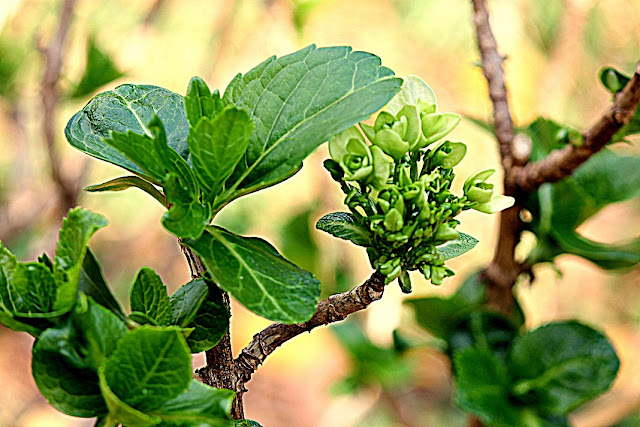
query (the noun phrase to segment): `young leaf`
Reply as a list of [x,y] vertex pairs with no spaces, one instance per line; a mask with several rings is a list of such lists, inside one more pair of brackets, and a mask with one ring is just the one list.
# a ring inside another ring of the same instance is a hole
[[454,240],[449,241],[444,244],[437,247],[438,253],[443,256],[445,261],[454,258],[463,254],[469,251],[475,247],[478,242],[478,240],[471,236],[460,231],[458,237]]
[[362,225],[361,225],[351,213],[343,212],[334,212],[326,215],[318,220],[316,224],[316,228],[339,238],[350,241],[357,245],[367,247],[371,246],[370,232]]
[[175,398],[185,390],[191,379],[191,357],[179,327],[160,327],[142,326],[128,333],[125,337],[121,339],[115,352],[108,358],[104,367],[104,375],[106,383],[115,396],[128,405],[142,411],[159,408],[168,400]]
[[572,321],[549,324],[528,333],[514,341],[510,354],[510,359],[508,363],[509,371],[515,383],[513,393],[529,403],[544,414],[566,414],[591,399],[605,391],[611,386],[617,374],[620,362],[609,340],[599,332],[585,325]]
[[283,258],[272,245],[259,238],[249,238],[237,235],[217,226],[210,226],[199,239],[185,239],[184,243],[201,256],[215,283],[228,292],[251,311],[268,319],[285,323],[297,323],[307,321],[315,311],[320,291],[320,284],[311,273],[301,269]]
[[57,310],[54,309],[57,288],[53,273],[44,265],[33,261],[29,263],[19,263],[16,267],[10,287],[12,293],[10,302],[14,309],[13,313],[15,316],[30,317],[44,317]]
[[100,184],[92,185],[84,188],[85,191],[92,192],[117,191],[122,191],[131,188],[138,188],[155,198],[164,208],[166,205],[166,200],[163,194],[151,183],[136,176],[126,176],[122,177],[119,177]]
[[330,137],[364,119],[387,103],[399,91],[402,80],[393,77],[393,71],[381,66],[379,57],[363,52],[354,52],[348,47],[317,48],[312,45],[294,53],[279,58],[273,57],[265,61],[243,76],[239,75],[230,83],[225,92],[223,102],[247,109],[256,127],[250,139],[247,152],[232,174],[223,197],[216,204],[214,210],[241,195],[273,185],[289,177],[298,170],[304,158]]
[[227,332],[229,327],[229,311],[224,302],[222,294],[219,288],[212,281],[207,281],[207,285],[209,289],[207,297],[197,311],[195,318],[185,326],[188,328],[194,328],[193,332],[187,337],[187,341],[192,353],[197,353],[208,350],[215,346]]
[[71,416],[86,417],[99,416],[108,412],[100,390],[96,373],[79,352],[80,338],[77,331],[72,322],[68,321],[59,326],[45,330],[34,344],[32,363],[32,373],[39,390],[51,405],[57,409]]
[[126,84],[117,87],[112,91],[104,92],[95,96],[83,109],[72,117],[65,128],[65,135],[70,144],[85,153],[124,168],[137,174],[147,175],[143,170],[118,150],[105,142],[112,132],[125,135],[128,131],[141,135],[152,136],[147,125],[154,115],[158,116],[164,125],[167,136],[168,145],[184,158],[188,158],[187,137],[190,128],[185,115],[183,97],[165,89],[155,86]]
[[212,120],[222,109],[222,103],[218,90],[211,93],[205,82],[199,77],[193,77],[189,83],[187,94],[184,99],[186,116],[191,127],[195,127],[201,118],[205,117]]
[[54,263],[54,273],[57,286],[56,298],[53,308],[57,310],[70,308],[76,302],[79,283],[79,279],[89,239],[99,229],[106,226],[108,222],[103,216],[78,207],[70,210],[67,216],[63,221],[59,236]]
[[210,387],[195,380],[191,380],[186,390],[175,398],[163,403],[160,407],[147,411],[148,414],[161,420],[161,426],[168,427],[194,426],[227,427],[232,422],[229,414],[234,394],[231,390],[221,389]]
[[118,68],[108,55],[101,51],[96,42],[94,37],[90,37],[87,46],[87,54],[84,72],[79,82],[71,94],[70,98],[80,98],[92,93],[102,86],[125,75]]
[[122,319],[126,316],[122,307],[110,290],[103,276],[101,267],[91,249],[88,246],[83,263],[79,278],[79,290],[86,295],[91,297],[99,304],[109,309]]
[[463,409],[479,417],[488,425],[506,427],[512,426],[541,425],[541,423],[533,424],[526,424],[522,409],[516,406],[511,402],[509,394],[509,381],[506,367],[500,359],[488,350],[471,347],[455,354],[453,361],[456,377],[456,402]]
[[171,320],[171,324],[179,326],[183,328],[190,324],[195,317],[199,309],[207,297],[209,289],[204,279],[195,279],[183,285],[171,295],[170,300],[172,309]]
[[168,295],[167,290],[161,279],[151,268],[143,267],[138,273],[130,291],[130,300],[131,310],[140,312],[145,314],[152,318],[159,325],[168,325],[171,319],[172,305]]
[[234,427],[262,427],[259,423],[253,420],[244,419],[242,420],[235,420],[234,423]]
[[414,75],[409,75],[404,78],[401,89],[389,102],[384,109],[396,116],[405,105],[417,105],[418,101],[422,101],[424,103],[433,104],[437,107],[437,102],[435,94],[431,88],[419,77]]
[[168,231],[181,238],[198,238],[203,232],[210,219],[210,212],[209,205],[201,203],[197,196],[183,192],[184,187],[181,184],[180,178],[175,173],[169,173],[165,181],[165,188],[168,202],[172,204],[168,211],[162,216],[162,224]]
[[235,107],[229,106],[213,119],[206,117],[191,128],[188,138],[188,143],[195,175],[205,195],[204,200],[211,203],[233,171],[237,164],[246,152],[254,125],[246,111]]

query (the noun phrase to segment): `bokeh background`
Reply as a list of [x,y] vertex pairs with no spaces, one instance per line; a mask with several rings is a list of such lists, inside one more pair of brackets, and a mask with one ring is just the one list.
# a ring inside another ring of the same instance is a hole
[[[479,67],[469,0],[77,0],[63,50],[54,125],[56,163],[69,186],[79,189],[77,203],[105,215],[111,223],[90,242],[115,293],[128,305],[127,289],[139,268],[145,265],[157,270],[172,291],[190,278],[176,239],[161,228],[162,207],[138,190],[97,194],[84,193],[80,189],[124,174],[118,168],[86,157],[65,143],[63,130],[67,120],[89,100],[92,94],[72,97],[85,67],[90,39],[125,75],[101,88],[105,91],[123,82],[154,84],[184,94],[190,77],[198,75],[221,92],[237,72],[245,72],[269,56],[289,53],[314,42],[319,46],[347,45],[376,54],[399,75],[416,74],[432,85],[442,109],[488,121],[491,111],[485,82]],[[383,298],[353,322],[337,329],[323,328],[289,342],[268,359],[249,384],[245,400],[246,415],[266,426],[466,426],[466,417],[453,406],[449,361],[434,348],[438,343],[416,327],[397,287],[390,286]],[[500,52],[507,56],[505,70],[515,124],[526,125],[540,115],[584,129],[607,107],[610,98],[597,80],[597,71],[606,64],[630,73],[640,53],[640,2],[633,0],[494,0],[489,2]],[[57,0],[1,0],[0,5],[0,240],[25,261],[45,251],[52,254],[64,207],[51,173],[51,155],[43,130],[42,77],[46,64],[37,46],[47,46],[59,29],[61,2]],[[530,328],[557,319],[578,319],[607,332],[623,362],[613,390],[570,417],[579,426],[640,425],[640,340],[640,272],[609,274],[576,257],[564,256],[557,261],[561,276],[553,267],[538,267],[534,286],[524,283],[516,288]],[[267,238],[288,258],[316,274],[323,284],[324,296],[351,288],[366,279],[371,272],[364,250],[314,230],[315,221],[328,212],[341,209],[342,194],[320,165],[328,153],[324,145],[308,158],[302,171],[285,183],[234,202],[215,221],[233,231]],[[93,422],[68,417],[51,408],[39,394],[30,375],[30,337],[0,327],[0,426],[83,426]],[[466,276],[490,262],[495,241],[497,217],[474,212],[462,214],[462,230],[480,239],[477,249],[449,263],[457,274],[437,289],[414,276],[415,296],[452,294]],[[609,207],[579,228],[586,236],[605,242],[640,235],[638,200]],[[498,167],[497,149],[490,135],[464,119],[451,136],[467,143],[470,152],[459,167],[462,177],[480,168]],[[267,322],[234,303],[232,323],[234,350],[239,351]],[[418,346],[399,357],[392,349],[392,332],[397,329]],[[638,153],[638,139],[618,150]],[[205,364],[202,355],[193,357],[196,367]],[[518,249],[525,253],[530,238]]]

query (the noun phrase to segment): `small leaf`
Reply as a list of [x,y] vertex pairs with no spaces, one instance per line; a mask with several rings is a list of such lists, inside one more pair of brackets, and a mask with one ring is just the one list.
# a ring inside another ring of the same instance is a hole
[[168,202],[173,204],[162,218],[162,223],[165,228],[173,234],[181,238],[198,238],[203,232],[210,219],[210,210],[208,204],[202,204],[197,196],[186,194],[182,192],[184,188],[181,183],[177,175],[170,173],[165,181],[165,189],[167,193]]
[[315,311],[320,291],[320,284],[311,273],[301,269],[283,258],[268,242],[258,238],[249,238],[233,234],[222,228],[215,226],[207,227],[206,232],[197,240],[187,239],[183,242],[201,256],[215,283],[228,292],[251,311],[268,319],[285,323],[299,323],[308,320]]
[[259,423],[253,420],[244,419],[242,420],[235,420],[234,423],[234,427],[262,427]]
[[495,195],[488,202],[479,204],[472,208],[484,213],[491,214],[499,212],[509,208],[513,206],[516,200],[513,197],[504,195]]
[[211,281],[207,281],[208,291],[207,297],[197,311],[195,318],[187,324],[186,328],[194,328],[193,332],[187,337],[187,341],[192,353],[197,353],[211,349],[218,343],[227,332],[229,327],[229,311],[225,303],[220,289]]
[[199,77],[193,77],[189,83],[187,94],[184,99],[186,116],[189,123],[190,127],[195,127],[201,118],[205,117],[212,120],[222,109],[222,102],[218,91],[217,90],[212,93],[204,81]]
[[176,325],[181,327],[185,327],[192,322],[201,306],[207,297],[209,289],[204,279],[196,279],[186,283],[173,293],[170,298],[172,310],[171,320],[171,324]]
[[[12,293],[11,298],[11,303],[14,308],[12,313],[16,316],[27,317],[48,317],[56,311],[54,307],[57,289],[57,285],[53,273],[44,265],[39,263],[31,262],[29,263],[19,263],[16,268],[10,285]],[[67,310],[71,308],[70,305]]]
[[478,242],[478,240],[471,236],[460,231],[458,237],[454,240],[449,241],[444,244],[437,247],[437,250],[440,255],[442,255],[445,261],[454,258],[463,254],[469,251],[475,247]]
[[326,215],[318,220],[316,224],[316,228],[339,238],[350,241],[357,245],[368,247],[372,244],[369,231],[362,225],[358,221],[351,213],[341,212],[335,212]]
[[91,192],[118,191],[122,191],[131,188],[138,188],[155,198],[163,207],[166,206],[166,200],[163,194],[151,183],[136,176],[126,176],[122,177],[116,178],[103,183],[89,186],[83,189],[86,191]]
[[603,86],[613,95],[622,90],[630,80],[631,78],[611,67],[605,67],[600,70],[599,74],[599,78]]
[[506,366],[496,355],[486,350],[471,347],[455,354],[453,361],[456,374],[456,402],[463,409],[479,417],[488,425],[502,427],[540,425],[526,423],[523,416],[522,409],[516,406],[511,402],[509,394],[509,381]]
[[117,149],[106,143],[105,139],[110,137],[111,133],[126,135],[128,131],[141,135],[152,136],[147,125],[156,114],[165,126],[168,145],[184,158],[188,158],[188,150],[186,141],[189,129],[188,122],[185,114],[183,97],[165,89],[156,86],[124,84],[113,90],[96,95],[85,107],[71,118],[65,129],[65,136],[71,145],[85,153],[124,168],[137,174],[143,174],[145,178],[153,181],[143,170]]
[[108,358],[104,367],[104,377],[109,388],[118,399],[130,406],[142,411],[159,408],[168,400],[175,398],[185,390],[191,380],[191,356],[179,327],[163,327],[141,326],[128,333],[125,337],[121,339],[115,352]]
[[59,235],[54,262],[54,273],[57,286],[56,298],[53,309],[57,310],[70,308],[76,302],[80,276],[88,242],[92,235],[99,229],[106,226],[108,222],[103,216],[78,207],[70,210],[67,216],[63,221]]
[[92,93],[102,86],[119,78],[124,75],[108,55],[101,51],[96,42],[94,37],[90,37],[88,42],[87,49],[86,63],[84,72],[79,82],[70,96],[72,98],[80,98]]
[[515,385],[512,391],[524,401],[528,402],[544,414],[566,414],[605,391],[610,387],[616,377],[620,363],[614,349],[608,339],[598,331],[577,322],[570,321],[549,324],[528,333],[514,341],[511,351],[508,366]]
[[167,294],[167,290],[160,277],[151,269],[147,267],[143,267],[138,273],[130,291],[130,300],[131,310],[140,312],[145,314],[152,318],[159,325],[168,325],[171,319],[172,304]]
[[399,113],[402,108],[406,105],[417,105],[418,101],[422,101],[424,103],[433,104],[437,107],[437,100],[434,92],[420,77],[413,75],[404,76],[401,89],[391,100],[386,106],[385,109],[395,116]]
[[229,106],[213,119],[205,117],[190,129],[188,141],[194,171],[197,179],[204,192],[206,202],[213,203],[215,197],[222,189],[223,185],[247,150],[249,141],[254,125],[246,111],[233,106]]
[[125,313],[121,306],[109,288],[104,278],[101,267],[91,249],[88,246],[86,252],[79,278],[79,290],[86,295],[91,297],[99,304],[109,309],[122,319],[124,319]]

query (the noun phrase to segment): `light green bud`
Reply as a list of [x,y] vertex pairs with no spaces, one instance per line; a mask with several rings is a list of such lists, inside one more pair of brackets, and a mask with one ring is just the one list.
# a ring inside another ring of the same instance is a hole
[[401,230],[404,224],[403,220],[402,215],[396,208],[391,208],[385,215],[384,224],[387,230],[394,232]]
[[438,227],[434,239],[440,241],[444,241],[455,240],[459,236],[459,232],[447,224],[443,224]]
[[373,163],[373,158],[371,152],[359,130],[354,126],[338,134],[329,141],[329,149],[331,157],[339,164],[344,171],[344,180],[357,181],[365,181],[374,170]]
[[369,181],[375,189],[381,189],[389,181],[391,161],[384,153],[380,147],[374,145],[370,147],[369,146],[373,161],[373,173],[369,177]]
[[464,193],[470,201],[478,202],[480,204],[488,202],[491,198],[493,194],[493,185],[485,182],[495,171],[494,169],[487,169],[478,172],[467,179],[463,186]]
[[403,140],[409,144],[409,150],[413,150],[418,146],[419,139],[422,135],[421,128],[421,122],[416,105],[405,105],[397,115],[399,120],[406,119],[406,129],[404,133]]
[[402,270],[398,277],[398,281],[401,291],[406,294],[411,293],[412,288],[410,276],[406,270]]
[[458,114],[450,113],[431,113],[429,114],[423,114],[421,117],[422,132],[425,139],[421,146],[416,148],[422,148],[442,138],[454,129],[460,121],[460,117]]
[[409,151],[409,144],[403,140],[401,136],[398,133],[391,129],[385,128],[377,132],[373,140],[373,144],[381,148],[385,153],[389,155],[397,161],[398,161]]
[[405,187],[410,185],[414,183],[411,179],[410,175],[410,171],[408,167],[401,167],[399,173],[399,178],[398,183],[401,187]]
[[385,111],[381,111],[377,117],[373,128],[376,133],[385,128],[390,128],[397,120],[395,116]]

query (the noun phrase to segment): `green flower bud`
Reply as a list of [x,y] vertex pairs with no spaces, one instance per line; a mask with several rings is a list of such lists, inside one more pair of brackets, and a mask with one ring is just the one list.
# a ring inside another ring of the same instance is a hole
[[359,130],[354,126],[338,134],[329,141],[329,150],[332,158],[340,165],[344,172],[344,180],[357,181],[365,181],[373,171],[373,158],[371,152]]
[[384,224],[387,230],[394,232],[401,230],[404,224],[402,214],[396,209],[392,207],[385,215]]
[[444,267],[442,266],[431,266],[430,268],[431,272],[430,276],[431,282],[434,285],[441,285],[445,276],[446,272]]
[[494,169],[487,169],[476,173],[468,178],[465,182],[463,187],[464,193],[469,200],[473,202],[484,203],[488,202],[491,198],[493,194],[493,185],[485,182],[495,171]]
[[459,232],[447,224],[443,224],[438,227],[434,239],[440,241],[444,241],[455,240],[459,236]]
[[459,142],[451,142],[447,141],[439,151],[447,152],[445,158],[441,160],[440,165],[443,169],[451,169],[457,165],[463,159],[466,154],[467,150],[467,146],[463,143]]
[[421,115],[422,132],[425,139],[421,146],[416,148],[422,148],[442,138],[454,129],[460,121],[460,117],[458,114],[450,113],[431,113]]
[[392,270],[385,278],[385,285],[389,284],[390,283],[394,280],[400,275],[402,271],[401,266],[399,266],[399,265]]
[[365,135],[369,140],[369,141],[373,141],[376,132],[375,131],[373,126],[368,125],[364,123],[359,123],[359,125],[361,129]]
[[424,114],[431,114],[436,112],[437,108],[436,104],[425,101],[419,100],[416,104],[417,109],[420,116]]
[[411,293],[412,289],[411,280],[409,275],[407,271],[406,270],[402,270],[398,277],[398,281],[401,291],[406,294]]
[[332,159],[327,159],[323,162],[323,166],[328,170],[333,180],[338,181],[342,180],[344,173],[343,169],[340,167],[339,163],[335,161]]
[[415,105],[405,105],[397,115],[399,120],[406,119],[406,130],[402,139],[409,144],[409,149],[412,150],[416,149],[419,139],[422,135],[421,128],[421,122],[417,108]]
[[398,161],[408,152],[409,144],[403,140],[399,134],[393,130],[385,128],[377,132],[373,140],[373,144],[381,148],[385,153],[389,155],[397,161]]
[[378,194],[378,202],[384,210],[383,204],[380,204],[380,201],[386,201],[388,204],[388,209],[394,208],[400,212],[403,216],[405,212],[405,205],[404,200],[397,187],[393,186],[389,186]]
[[371,146],[370,151],[372,155],[373,163],[373,173],[370,175],[369,180],[374,188],[381,189],[388,181],[390,174],[390,167],[392,162],[390,160],[378,146]]
[[[424,193],[423,188],[420,184],[421,183],[415,183],[405,187],[402,192],[402,195],[405,200],[411,200],[415,199],[419,196]],[[416,204],[418,204],[417,201]]]
[[390,128],[397,120],[395,116],[388,112],[382,111],[378,115],[374,124],[373,128],[376,133],[385,128]]
[[481,212],[490,214],[499,212],[510,207],[514,205],[515,201],[514,197],[502,195],[496,195],[491,198],[488,202],[479,204],[472,208]]
[[414,182],[411,180],[409,168],[405,167],[400,168],[398,183],[400,187],[405,187],[410,185]]

